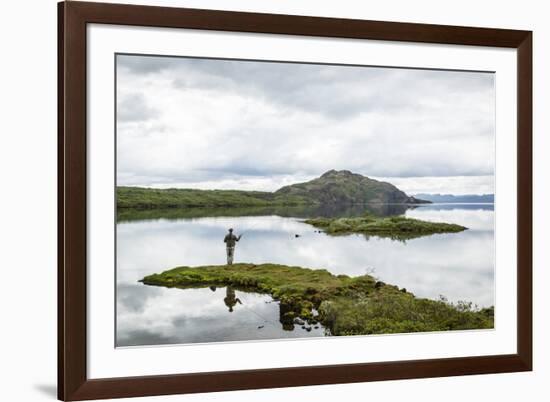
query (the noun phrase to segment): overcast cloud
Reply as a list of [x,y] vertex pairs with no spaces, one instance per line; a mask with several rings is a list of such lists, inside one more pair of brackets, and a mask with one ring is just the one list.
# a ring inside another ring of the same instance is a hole
[[420,192],[465,194],[494,192],[494,74],[482,73],[236,61],[118,55],[117,60],[117,185],[135,185],[153,187],[218,188],[274,190],[284,185],[311,179],[331,169],[343,169],[390,181],[410,194]]

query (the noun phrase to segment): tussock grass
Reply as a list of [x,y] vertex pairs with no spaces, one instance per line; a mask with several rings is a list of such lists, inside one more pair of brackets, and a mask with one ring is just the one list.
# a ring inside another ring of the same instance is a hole
[[161,273],[148,276],[142,279],[143,284],[183,288],[194,288],[214,286],[229,286],[241,290],[267,294],[280,301],[280,320],[283,326],[298,317],[312,323],[320,322],[333,335],[355,335],[448,330],[493,328],[494,308],[478,310],[469,303],[452,304],[444,300],[433,300],[418,298],[405,290],[379,281],[369,275],[350,277],[346,275],[334,275],[323,269],[313,269],[273,264],[259,264],[243,264],[190,267],[179,267]]

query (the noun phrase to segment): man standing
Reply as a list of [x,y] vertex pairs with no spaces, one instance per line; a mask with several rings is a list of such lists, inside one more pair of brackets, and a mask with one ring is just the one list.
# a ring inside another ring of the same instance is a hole
[[228,286],[227,285],[226,292],[226,297],[224,298],[224,302],[228,308],[229,312],[233,312],[233,309],[236,304],[242,304],[241,300],[240,299],[236,297],[235,291],[232,287]]
[[240,239],[242,235],[239,235],[238,237],[233,234],[233,230],[234,229],[230,228],[229,233],[225,236],[224,241],[226,244],[227,261],[227,265],[232,265],[233,261],[234,253],[236,242],[238,242]]

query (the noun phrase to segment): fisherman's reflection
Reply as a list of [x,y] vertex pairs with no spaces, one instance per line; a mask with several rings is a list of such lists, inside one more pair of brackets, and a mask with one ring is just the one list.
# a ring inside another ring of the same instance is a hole
[[236,297],[235,290],[229,286],[227,286],[226,289],[226,297],[224,298],[224,302],[227,307],[228,307],[229,311],[229,312],[233,312],[233,308],[238,302],[238,304],[242,304],[241,300],[240,299]]

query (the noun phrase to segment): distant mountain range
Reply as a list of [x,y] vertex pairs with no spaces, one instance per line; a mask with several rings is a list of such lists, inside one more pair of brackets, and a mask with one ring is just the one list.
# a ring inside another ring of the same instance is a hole
[[427,194],[421,193],[414,196],[415,197],[435,203],[494,203],[494,194],[473,195],[463,195],[441,194]]
[[300,205],[361,204],[371,203],[388,204],[409,204],[430,203],[430,201],[417,197],[409,196],[390,183],[375,180],[368,177],[345,170],[338,171],[330,170],[319,177],[310,181],[286,186],[274,192],[230,190],[167,189],[158,189],[135,187],[117,187],[117,207],[122,208],[163,208],[186,207],[228,207],[261,206]]

